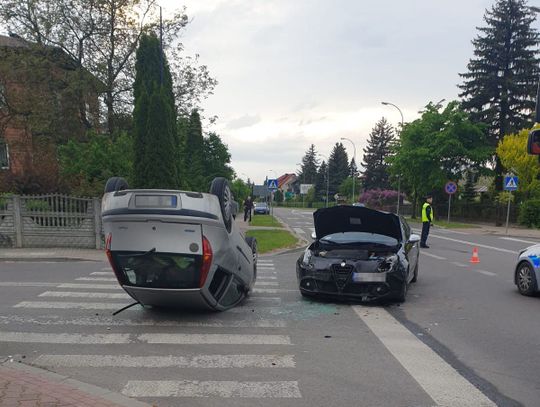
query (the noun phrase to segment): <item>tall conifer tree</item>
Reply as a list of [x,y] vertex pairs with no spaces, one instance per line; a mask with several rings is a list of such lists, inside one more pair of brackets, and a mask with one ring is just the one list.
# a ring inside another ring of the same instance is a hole
[[390,186],[388,169],[390,165],[386,163],[386,158],[391,154],[391,150],[394,142],[394,132],[392,127],[384,117],[372,128],[368,142],[367,147],[363,149],[364,153],[362,165],[365,169],[362,173],[363,183],[364,190],[379,189],[388,189]]
[[163,77],[160,71],[160,56],[161,52],[159,40],[154,33],[142,35],[136,57],[136,76],[134,86],[135,107],[134,112],[134,183],[137,188],[169,188],[174,189],[179,187],[178,164],[178,139],[176,130],[174,101],[170,71],[164,54],[163,56]]
[[185,157],[186,169],[185,173],[189,187],[195,190],[199,190],[206,189],[204,174],[204,143],[201,120],[200,116],[197,110],[193,110],[190,116],[186,137]]
[[329,194],[332,198],[338,191],[340,186],[345,179],[350,176],[349,169],[349,162],[347,153],[345,148],[342,143],[336,143],[330,155],[328,164],[329,168]]
[[309,148],[302,159],[302,163],[301,170],[298,176],[302,184],[315,184],[317,179],[317,172],[318,162],[316,149],[314,144],[311,144]]
[[[536,19],[535,13],[529,10],[524,0],[497,0],[491,10],[486,10],[484,18],[487,26],[477,28],[480,33],[472,42],[474,46],[474,56],[467,65],[468,72],[459,75],[465,80],[460,86],[463,108],[470,114],[473,121],[487,124],[489,144],[495,147],[500,139],[505,135],[530,126],[533,120],[532,113],[534,108],[539,69],[538,49],[539,33],[531,25]],[[496,163],[497,178],[496,183],[497,190],[502,188],[501,178],[502,168],[497,158]]]

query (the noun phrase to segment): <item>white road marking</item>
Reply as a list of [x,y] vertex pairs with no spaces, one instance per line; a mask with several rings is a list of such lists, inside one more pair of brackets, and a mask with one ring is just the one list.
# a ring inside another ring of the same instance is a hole
[[58,283],[35,282],[34,282],[0,282],[0,286],[5,287],[54,287],[58,285]]
[[107,303],[85,302],[80,303],[74,302],[54,302],[28,301],[24,301],[14,305],[14,308],[44,309],[73,309],[96,310],[116,310],[122,307],[123,303]]
[[519,239],[515,238],[505,237],[500,237],[499,239],[505,240],[512,241],[520,242],[535,245],[533,244],[538,244],[538,242],[534,242],[532,241]]
[[129,397],[207,397],[236,398],[302,398],[297,381],[250,382],[226,381],[190,381],[186,380],[178,381],[147,381],[136,380],[132,381],[128,381],[121,393]]
[[39,295],[39,297],[44,297],[67,298],[83,298],[106,299],[123,299],[123,300],[132,298],[128,294],[122,293],[109,293],[87,292],[65,292],[47,291]]
[[316,233],[315,228],[310,228],[310,230],[312,233]]
[[8,332],[0,331],[0,342],[34,343],[75,344],[125,344],[130,343],[130,334],[74,334],[60,333],[62,334],[46,333],[20,332]]
[[209,355],[202,354],[190,356],[140,356],[118,355],[41,355],[33,362],[39,366],[55,367],[129,367],[152,368],[177,367],[182,368],[293,368],[296,366],[294,355]]
[[392,354],[435,402],[435,404],[442,406],[458,406],[497,407],[495,404],[424,343],[417,338],[394,318],[385,309],[373,307],[353,306],[354,310],[360,318],[371,330]]
[[295,227],[294,230],[297,233],[301,234],[305,234],[305,231],[302,229],[298,227]]
[[430,234],[430,237],[433,237],[441,239],[455,242],[459,243],[476,247],[480,247],[488,249],[506,253],[517,254],[518,252],[519,251],[510,250],[496,247],[477,243],[473,242],[467,241],[451,238],[445,236],[435,235]]
[[277,280],[277,277],[275,276],[263,275],[259,275],[258,274],[257,279],[266,280]]
[[262,264],[258,263],[257,266],[258,269],[267,270],[275,270],[275,266],[273,265]]
[[107,289],[118,290],[123,288],[117,284],[96,284],[74,283],[64,283],[56,286],[58,287],[56,288],[67,289]]
[[107,271],[112,272],[112,268],[110,267],[105,267],[101,269],[103,271]]
[[479,273],[482,274],[489,276],[496,276],[496,273],[484,270],[474,270],[474,271]]
[[77,281],[86,281],[105,282],[115,282],[119,281],[115,278],[95,277],[82,277],[74,279]]
[[273,260],[258,258],[258,262],[261,263],[271,263],[275,262]]
[[279,292],[278,289],[270,289],[255,288],[253,289],[253,293],[263,294],[261,293],[270,294],[276,294]]
[[447,258],[429,253],[424,250],[422,250],[420,251],[421,255],[425,255],[429,257],[431,257],[440,260],[447,260]]
[[444,231],[448,233],[452,233],[462,235],[470,235],[470,233],[458,231],[450,229],[446,229],[442,228],[444,229],[440,229],[437,231]]
[[104,271],[94,272],[90,273],[90,275],[101,276],[109,276],[113,275],[112,269],[108,271]]
[[451,262],[451,264],[453,264],[459,267],[463,267],[462,268],[468,267],[468,265],[458,262]]
[[253,345],[291,345],[289,336],[285,335],[253,335],[231,334],[142,334],[137,337],[140,341],[152,344],[202,344]]
[[277,282],[257,281],[255,284],[255,287],[264,286],[272,286],[276,287],[279,286],[279,283]]
[[14,315],[4,316],[0,316],[0,324],[6,325],[16,323],[20,323],[40,325],[50,325],[54,326],[63,325],[88,326],[148,326],[171,327],[234,328],[283,328],[287,327],[287,322],[283,320],[271,320],[263,319],[249,320],[245,319],[239,320],[224,321],[217,319],[206,319],[203,321],[192,321],[172,320],[158,321],[151,319],[122,319],[117,317],[103,316],[97,316],[68,319],[64,316],[47,314],[47,316],[25,317]]

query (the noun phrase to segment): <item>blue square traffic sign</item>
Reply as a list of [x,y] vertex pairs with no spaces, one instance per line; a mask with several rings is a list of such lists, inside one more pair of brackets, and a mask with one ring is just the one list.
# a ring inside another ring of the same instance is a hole
[[516,176],[506,176],[504,180],[503,189],[506,191],[516,191],[518,188],[518,177]]

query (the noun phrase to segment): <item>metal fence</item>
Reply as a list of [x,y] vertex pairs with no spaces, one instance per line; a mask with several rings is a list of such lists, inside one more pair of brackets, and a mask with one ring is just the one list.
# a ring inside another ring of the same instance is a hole
[[0,197],[0,247],[59,247],[82,248],[102,248],[101,218],[100,219],[101,205],[99,198],[80,198],[57,194],[25,196],[15,195]]

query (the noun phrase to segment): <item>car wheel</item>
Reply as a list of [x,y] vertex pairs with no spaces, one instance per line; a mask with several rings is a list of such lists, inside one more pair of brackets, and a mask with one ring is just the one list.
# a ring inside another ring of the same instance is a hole
[[104,190],[105,193],[115,192],[127,189],[129,188],[127,181],[124,178],[120,177],[112,177],[107,180]]
[[417,260],[413,274],[413,277],[411,281],[413,283],[417,282],[418,278],[418,265],[419,261],[417,258]]
[[233,197],[228,180],[222,177],[217,177],[212,181],[210,189],[210,193],[217,196],[220,204],[221,211],[225,226],[226,230],[229,232],[231,231],[233,218]]
[[535,275],[533,270],[529,263],[525,262],[521,262],[516,271],[516,283],[519,291],[522,295],[531,296],[536,292],[538,287]]
[[250,246],[252,252],[254,268],[253,272],[254,276],[254,281],[256,280],[257,274],[257,262],[258,258],[257,243],[256,239],[253,237],[246,237],[245,239],[247,244]]

